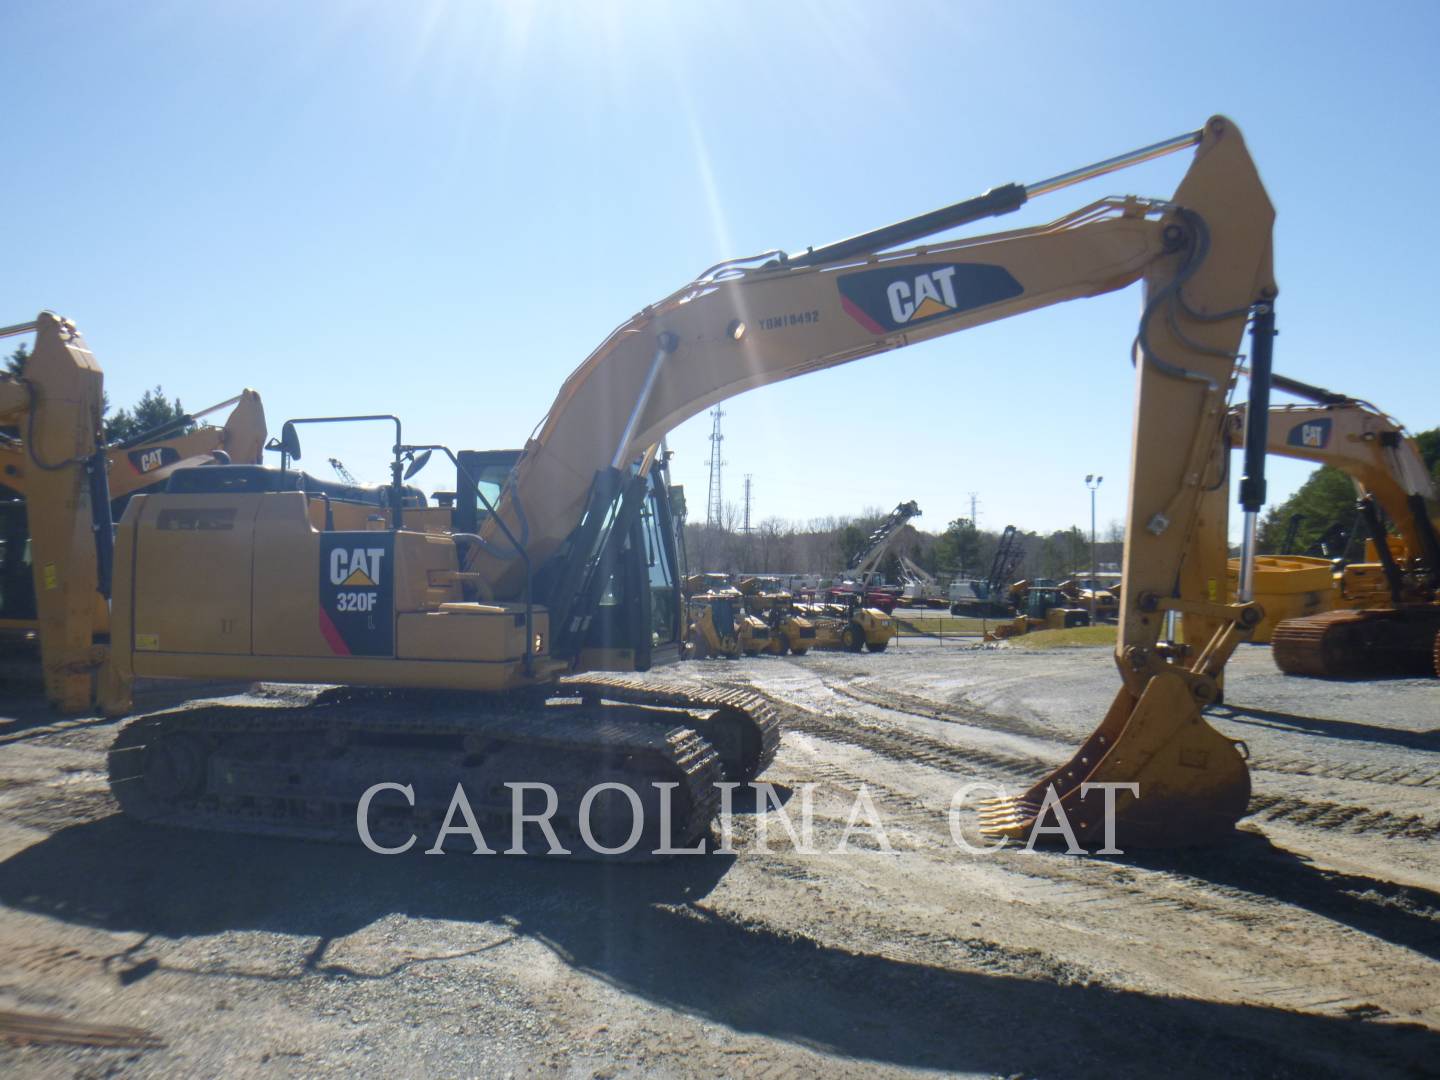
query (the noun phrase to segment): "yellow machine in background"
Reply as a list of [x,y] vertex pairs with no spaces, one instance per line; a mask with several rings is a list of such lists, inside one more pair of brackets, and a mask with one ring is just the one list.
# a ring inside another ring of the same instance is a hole
[[[212,464],[260,464],[267,431],[261,396],[247,388],[240,395],[190,414],[158,430],[105,448],[106,482],[112,517],[118,517],[131,495],[162,488],[175,470]],[[39,631],[26,502],[27,477],[39,469],[27,452],[23,436],[34,415],[28,407],[12,416],[10,425],[20,437],[0,436],[0,636],[25,639]],[[201,425],[189,432],[170,434],[177,426],[186,426],[226,408],[233,409],[223,426]],[[108,629],[108,607],[102,594],[95,594],[94,633],[103,635]]]
[[[1315,404],[1279,406],[1269,411],[1268,453],[1334,466],[1349,475],[1356,487],[1359,513],[1370,534],[1365,562],[1348,564],[1332,579],[1332,566],[1323,560],[1265,557],[1256,566],[1256,594],[1267,614],[1254,639],[1270,626],[1275,663],[1286,674],[1355,678],[1402,674],[1423,675],[1433,671],[1435,639],[1440,635],[1440,538],[1432,512],[1437,497],[1417,446],[1400,423],[1370,403],[1278,376],[1275,385]],[[1231,421],[1231,441],[1244,443],[1244,409],[1237,409]]]
[[814,648],[830,650],[883,652],[897,633],[894,620],[880,609],[865,606],[859,594],[852,594],[847,600],[801,605],[797,608],[814,627]]
[[1071,607],[1081,609],[1092,615],[1092,622],[1115,622],[1118,618],[1120,606],[1119,597],[1113,588],[1099,587],[1092,588],[1072,579],[1060,583],[1057,587]]
[[765,653],[773,652],[772,645],[773,632],[769,626],[759,617],[750,613],[744,609],[742,600],[741,615],[738,619],[740,646],[744,655],[752,657]]
[[986,641],[1001,640],[1040,630],[1065,629],[1090,625],[1089,609],[1072,606],[1077,602],[1063,586],[1041,586],[1022,580],[1011,587],[1010,597],[1021,613],[1009,623],[1000,623],[986,634]]
[[743,596],[747,612],[764,621],[770,630],[770,639],[767,651],[774,655],[783,655],[788,652],[796,656],[803,656],[815,644],[816,632],[815,626],[797,610],[792,592],[781,587],[778,580],[750,577],[738,581],[737,586]]
[[741,594],[732,587],[722,591],[710,590],[686,597],[689,651],[692,658],[756,656],[765,651],[770,651],[771,635],[769,627],[761,620],[747,611]]

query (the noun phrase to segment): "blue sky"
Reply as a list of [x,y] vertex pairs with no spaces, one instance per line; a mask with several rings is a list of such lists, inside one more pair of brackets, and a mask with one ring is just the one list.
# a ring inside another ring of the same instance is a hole
[[[1373,399],[1415,430],[1440,424],[1433,331],[1437,85],[1435,58],[1437,5],[1237,4],[745,3],[206,2],[6,2],[0,9],[6,67],[0,104],[10,155],[0,181],[6,220],[2,323],[51,307],[77,320],[101,360],[113,400],[127,402],[158,381],[194,408],[256,386],[275,430],[286,416],[394,410],[412,439],[475,448],[519,445],[544,413],[564,377],[619,323],[721,258],[827,242],[1014,181],[1029,182],[1188,130],[1221,111],[1241,124],[1277,209],[1278,371]],[[803,520],[917,499],[932,530],[964,512],[977,491],[982,527],[1059,528],[1088,520],[1084,473],[1101,472],[1100,522],[1120,516],[1129,454],[1130,345],[1140,297],[1134,290],[1062,306],[746,394],[726,404],[726,495],[738,502],[744,473],[754,474],[756,516]],[[1168,195],[1185,168],[1181,155],[1039,200],[998,227],[1050,219],[1104,194]],[[364,478],[384,479],[387,433],[306,434],[306,466],[325,476],[333,453]],[[709,421],[703,414],[672,433],[676,473],[703,506]],[[1272,462],[1272,495],[1284,496],[1308,470]],[[421,480],[448,487],[437,464]]]

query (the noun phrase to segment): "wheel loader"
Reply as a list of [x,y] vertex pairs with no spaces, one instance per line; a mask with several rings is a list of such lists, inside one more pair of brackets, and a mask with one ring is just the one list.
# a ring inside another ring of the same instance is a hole
[[696,659],[715,657],[737,658],[742,655],[753,657],[771,650],[771,629],[765,622],[748,611],[741,593],[731,586],[687,595],[686,606],[689,655]]
[[882,610],[868,605],[859,594],[843,592],[830,601],[804,605],[799,608],[814,628],[814,649],[829,650],[884,652],[896,634],[894,620]]
[[[1212,503],[1223,476],[1225,410],[1248,329],[1251,404],[1242,494],[1248,565],[1260,506],[1276,289],[1271,266],[1272,209],[1237,126],[1217,116],[1199,130],[1031,184],[1005,184],[971,200],[793,255],[778,250],[719,264],[624,322],[567,380],[531,439],[518,451],[465,453],[403,437],[398,418],[363,420],[387,425],[393,483],[357,529],[347,508],[296,470],[299,425],[336,418],[302,418],[282,426],[279,466],[178,470],[163,493],[133,497],[116,530],[110,649],[98,662],[104,710],[128,713],[135,678],[234,679],[338,685],[303,707],[192,707],[135,718],[121,730],[110,756],[110,786],[127,814],[174,825],[353,840],[359,795],[384,780],[403,787],[370,807],[372,830],[401,838],[444,819],[457,784],[483,795],[476,814],[486,823],[527,820],[504,795],[514,781],[547,782],[557,795],[552,823],[570,848],[579,848],[585,795],[601,780],[639,794],[649,843],[704,836],[717,807],[719,780],[748,781],[771,761],[779,738],[778,717],[759,696],[633,675],[679,654],[682,615],[661,440],[676,425],[738,392],[1064,302],[1144,282],[1139,330],[1115,336],[1134,345],[1136,395],[1117,663],[1121,685],[1108,713],[1071,759],[1020,794],[985,808],[984,829],[1021,840],[1058,804],[1082,843],[1104,836],[1109,798],[1117,844],[1192,844],[1228,835],[1249,801],[1248,770],[1237,748],[1203,719],[1226,661],[1259,617],[1247,571],[1236,604],[1206,592],[1215,576]],[[0,415],[34,397],[42,417],[26,451],[53,470],[30,497],[38,547],[55,586],[40,593],[42,640],[61,691],[94,663],[87,623],[99,566],[86,467],[96,459],[101,373],[78,333],[42,317],[26,389],[0,383]],[[935,235],[1008,212],[1073,184],[1186,149],[1195,152],[1179,187],[1165,198],[1105,197],[1043,224],[942,240]],[[408,505],[403,480],[435,452],[455,464],[454,506]],[[1195,651],[1180,657],[1158,641],[1167,612],[1180,613]],[[84,639],[61,632],[77,596]]]
[[1092,586],[1074,579],[1068,579],[1057,586],[1069,606],[1092,613],[1095,622],[1115,622],[1118,617],[1119,607],[1119,598],[1113,588],[1103,587],[1097,582]]
[[742,655],[734,601],[731,597],[705,593],[686,599],[687,637],[690,658],[701,660],[711,658],[737,658]]
[[750,614],[764,621],[770,629],[769,652],[774,655],[792,654],[801,657],[815,644],[816,630],[812,622],[800,614],[796,607],[793,594],[782,586],[778,580],[747,577],[737,582],[737,587],[744,597],[746,609]]

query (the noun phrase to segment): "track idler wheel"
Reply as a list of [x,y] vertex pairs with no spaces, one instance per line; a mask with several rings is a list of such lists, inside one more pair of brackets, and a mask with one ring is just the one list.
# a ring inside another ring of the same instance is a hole
[[715,750],[719,757],[727,780],[746,784],[754,779],[762,769],[763,748],[759,733],[743,712],[729,707],[720,707],[709,718],[694,723],[695,727]]
[[[1049,830],[1059,825],[1053,807],[1056,798],[1080,846],[1093,851],[1105,840],[1106,790],[1081,787],[1101,783],[1138,784],[1138,796],[1123,790],[1113,791],[1116,846],[1122,851],[1130,848],[1191,846],[1225,839],[1249,806],[1250,773],[1236,742],[1220,734],[1204,719],[1186,681],[1177,674],[1161,673],[1152,678],[1138,700],[1122,687],[1101,725],[1089,736],[1069,762],[1044,777],[1019,797],[993,800],[981,807],[982,833],[1028,843],[1037,824]],[[1041,832],[1039,840],[1063,839],[1058,832]],[[1052,807],[1040,814],[1053,787]]]
[[208,750],[199,737],[189,733],[167,733],[145,749],[144,785],[148,794],[161,801],[169,801],[197,795],[206,781]]

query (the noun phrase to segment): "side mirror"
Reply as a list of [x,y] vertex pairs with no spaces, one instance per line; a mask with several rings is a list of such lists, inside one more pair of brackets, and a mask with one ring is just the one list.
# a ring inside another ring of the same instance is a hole
[[301,460],[301,450],[297,431],[293,422],[287,421],[283,424],[280,442],[280,450],[292,460]]
[[403,480],[408,480],[420,472],[428,463],[432,455],[432,451],[426,450],[417,456],[413,457],[403,475]]

